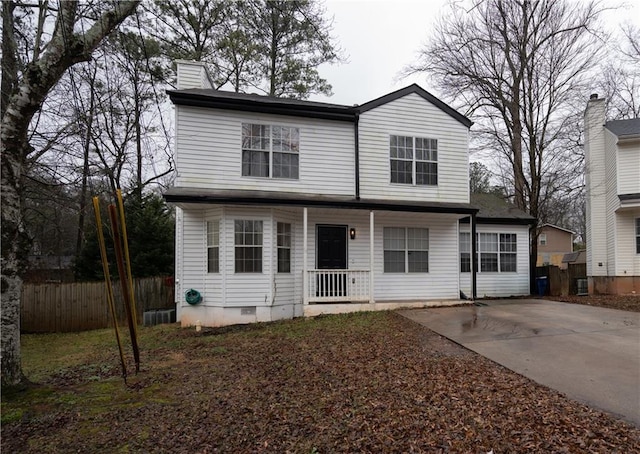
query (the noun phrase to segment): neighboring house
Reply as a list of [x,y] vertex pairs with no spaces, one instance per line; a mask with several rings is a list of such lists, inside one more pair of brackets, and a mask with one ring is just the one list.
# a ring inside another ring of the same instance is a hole
[[[177,315],[182,324],[213,326],[274,320],[304,315],[451,304],[458,304],[462,287],[473,297],[477,272],[460,273],[459,231],[476,229],[475,215],[479,210],[469,203],[468,136],[472,122],[415,84],[359,106],[347,106],[233,93],[213,90],[204,66],[191,62],[178,62],[178,89],[168,93],[176,108],[176,185],[164,194],[167,201],[176,205],[176,289]],[[514,276],[529,272],[520,266],[529,250],[521,242],[526,230],[504,230],[517,236],[500,236],[503,230],[495,229],[496,236],[481,237],[481,246],[488,248],[480,259],[487,272]],[[503,263],[497,271],[487,271],[495,262]],[[459,227],[459,221],[470,217],[470,225]]]
[[563,268],[567,266],[563,261],[565,254],[573,252],[573,237],[575,233],[570,230],[550,224],[543,224],[540,228],[538,239],[538,250],[536,266],[554,265]]
[[605,121],[605,101],[592,94],[585,113],[585,149],[587,204],[587,270],[589,293],[608,293],[615,294],[640,293],[640,119]]
[[[536,219],[494,194],[471,193],[471,204],[479,208],[476,218],[477,240],[477,296],[502,297],[528,295],[530,291],[530,269],[529,256],[530,229],[535,225]],[[470,218],[460,220],[460,267],[461,273],[460,282],[462,292],[466,295],[471,295],[470,230]]]

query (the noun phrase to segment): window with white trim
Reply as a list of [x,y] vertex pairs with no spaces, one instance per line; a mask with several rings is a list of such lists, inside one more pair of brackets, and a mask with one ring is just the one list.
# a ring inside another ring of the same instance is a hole
[[391,183],[418,185],[432,185],[434,186],[438,184],[437,139],[390,135],[390,179]]
[[281,179],[299,179],[299,128],[271,125],[242,123],[242,176],[259,177]]
[[206,221],[207,237],[207,273],[219,273],[219,221]]
[[500,246],[500,254],[499,258],[500,264],[500,272],[517,272],[517,238],[516,234],[505,234],[501,233],[499,236]]
[[384,252],[384,273],[425,273],[429,271],[428,261],[429,241],[429,230],[424,228],[409,228],[385,227],[383,232]]
[[471,234],[468,232],[460,232],[459,236],[460,258],[460,272],[471,272],[471,239],[470,241]]
[[277,273],[291,273],[291,224],[278,222],[277,225]]
[[547,242],[547,237],[546,233],[542,233],[540,234],[539,235],[539,240],[538,244],[541,246],[546,246]]
[[[479,233],[477,236],[477,252],[479,260],[479,272],[517,272],[517,234],[511,233]],[[460,232],[460,268],[461,272],[471,272],[470,234],[465,232]]]
[[636,244],[636,253],[640,255],[640,218],[636,218],[635,221]]
[[263,221],[247,220],[234,220],[234,227],[235,257],[235,273],[262,273],[262,256],[263,234]]

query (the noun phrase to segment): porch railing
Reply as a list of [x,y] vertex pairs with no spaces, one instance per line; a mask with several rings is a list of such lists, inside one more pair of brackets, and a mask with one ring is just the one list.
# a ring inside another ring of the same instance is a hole
[[307,272],[307,288],[308,290],[307,301],[313,303],[370,301],[370,270],[316,269]]

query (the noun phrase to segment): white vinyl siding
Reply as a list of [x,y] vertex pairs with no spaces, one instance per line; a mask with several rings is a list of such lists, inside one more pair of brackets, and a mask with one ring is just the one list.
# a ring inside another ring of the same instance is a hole
[[[476,273],[477,297],[503,297],[515,295],[529,295],[529,255],[525,251],[529,251],[529,233],[528,226],[512,225],[500,226],[477,224],[477,235],[484,234],[495,235],[499,238],[501,237],[515,235],[516,243],[513,247],[517,248],[516,259],[516,270],[512,272],[480,272]],[[471,297],[471,272],[460,272],[460,283],[461,289],[467,296]],[[466,235],[470,239],[470,224],[460,224],[460,236]],[[500,260],[500,252],[497,259]]]
[[[359,120],[360,188],[362,198],[393,199],[416,199],[428,201],[469,203],[468,152],[468,128],[417,94],[410,94],[406,96],[362,113]],[[390,166],[390,136],[417,137],[437,140],[437,186],[399,184],[391,183]]]
[[[328,195],[344,195],[353,196],[355,191],[354,123],[253,113],[238,112],[176,105],[176,187],[195,188],[205,190],[253,190]],[[274,178],[251,178],[242,176],[242,124],[253,124],[276,125],[287,128],[296,128],[299,132],[298,179]]]
[[640,148],[636,141],[635,146],[624,144],[618,144],[617,157],[617,185],[617,194],[640,194]]
[[[398,213],[384,212],[375,212],[375,247],[374,251],[375,269],[374,288],[376,301],[391,301],[412,300],[419,301],[453,299],[459,299],[459,287],[456,280],[459,274],[457,217],[450,215],[407,213],[402,213],[402,224],[407,228],[424,229],[428,228],[428,260],[430,265],[428,273],[384,273],[384,227],[397,227]],[[368,260],[368,251],[365,246],[365,256]],[[360,230],[356,241],[360,240]],[[368,238],[363,238],[363,242],[368,242]],[[366,220],[364,226],[369,226]]]

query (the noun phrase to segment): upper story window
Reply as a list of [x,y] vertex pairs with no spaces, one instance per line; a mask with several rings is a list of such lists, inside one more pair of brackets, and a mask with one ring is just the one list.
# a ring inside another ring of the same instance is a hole
[[438,185],[437,139],[390,135],[390,167],[391,183],[395,183],[417,185]]
[[539,236],[539,245],[542,246],[546,246],[547,244],[547,237],[546,233],[541,233]]
[[250,124],[242,123],[242,176],[288,179],[299,179],[299,128],[259,124]]
[[636,218],[635,221],[636,244],[636,253],[640,255],[640,218]]
[[407,228],[385,227],[383,232],[384,252],[384,273],[425,273],[429,271],[428,261],[429,239],[429,230],[424,228]]

